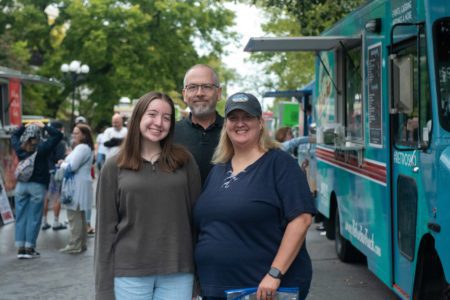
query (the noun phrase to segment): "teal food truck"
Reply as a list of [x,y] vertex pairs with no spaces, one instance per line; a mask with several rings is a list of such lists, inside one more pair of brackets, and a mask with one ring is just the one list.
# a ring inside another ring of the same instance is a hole
[[313,51],[317,54],[315,83],[314,112],[317,128],[316,158],[317,162],[317,208],[324,218],[327,237],[335,240],[335,247],[339,258],[344,261],[351,261],[362,254],[367,258],[368,268],[402,299],[448,299],[450,295],[450,194],[447,189],[450,184],[450,3],[446,0],[373,0],[359,8],[318,37],[251,38],[245,51]]

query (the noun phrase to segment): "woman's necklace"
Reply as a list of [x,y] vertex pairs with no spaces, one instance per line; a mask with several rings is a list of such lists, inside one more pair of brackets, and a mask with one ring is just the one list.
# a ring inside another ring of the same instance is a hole
[[161,153],[162,152],[159,152],[155,153],[149,156],[143,156],[144,160],[145,160],[153,164],[156,162],[159,157],[159,156]]
[[159,155],[162,153],[160,152],[154,154],[152,155],[151,155],[149,160],[152,164],[156,162],[159,157]]

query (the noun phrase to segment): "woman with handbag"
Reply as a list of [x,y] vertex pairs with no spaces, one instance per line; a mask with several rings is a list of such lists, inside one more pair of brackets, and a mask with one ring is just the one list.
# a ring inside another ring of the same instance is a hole
[[[33,168],[28,170],[30,177],[25,179],[19,174],[15,174],[19,177],[15,190],[15,208],[16,212],[15,235],[15,244],[18,249],[18,253],[17,257],[20,259],[27,259],[40,257],[40,254],[35,250],[36,242],[39,232],[43,211],[44,196],[48,185],[50,176],[48,166],[48,157],[52,151],[63,137],[61,132],[40,122],[36,122],[21,127],[12,134],[11,142],[19,161],[29,160],[34,154]],[[41,128],[48,133],[48,137],[46,141],[41,140]]]
[[[70,232],[70,239],[68,243],[64,248],[60,249],[61,252],[72,254],[80,253],[87,250],[86,242],[87,240],[85,211],[91,208],[93,196],[93,183],[91,175],[91,166],[93,162],[93,152],[94,146],[91,129],[87,124],[76,124],[72,132],[73,146],[74,148],[61,165],[65,172],[62,189],[62,202],[65,207],[69,224]],[[67,195],[67,190],[70,190],[70,195]],[[70,184],[74,186],[71,188],[67,187]],[[67,201],[68,197],[72,201]]]

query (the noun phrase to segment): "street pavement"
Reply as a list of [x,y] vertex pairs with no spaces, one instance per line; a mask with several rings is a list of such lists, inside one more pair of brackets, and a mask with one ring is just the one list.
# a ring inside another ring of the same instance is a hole
[[337,257],[334,246],[334,241],[330,241],[325,237],[324,233],[317,230],[318,224],[313,224],[310,228],[307,237],[307,248],[312,259],[313,271],[313,277],[310,292],[308,296],[308,300],[362,300],[393,300],[399,298],[371,272],[368,269],[366,263],[342,263]]
[[[80,254],[62,254],[57,250],[64,247],[69,237],[68,230],[55,231],[51,229],[40,232],[37,250],[42,254],[39,259],[22,260],[16,259],[16,250],[14,246],[14,223],[0,227],[0,299],[41,299],[45,300],[62,299],[94,299],[93,254],[94,238],[88,238],[88,250]],[[308,232],[307,241],[307,246],[312,259],[314,272],[312,284],[308,300],[315,300],[329,299],[338,300],[373,300],[385,300],[396,299],[393,293],[367,269],[366,264],[345,264],[339,261],[334,251],[334,243],[326,239],[316,228],[317,224],[313,224]],[[64,210],[61,214],[64,221],[65,217]],[[53,219],[49,210],[49,220]]]
[[[44,300],[63,299],[94,299],[94,290],[93,257],[94,237],[88,237],[87,251],[80,254],[68,254],[60,253],[59,249],[65,246],[69,238],[69,229],[54,232],[51,228],[45,231],[40,231],[37,244],[37,251],[41,253],[41,258],[29,259],[16,259],[17,251],[14,245],[14,223],[0,227],[0,299],[4,300],[15,299],[40,299]],[[62,210],[60,219],[65,220],[66,213]],[[53,215],[49,210],[48,220],[53,221]]]

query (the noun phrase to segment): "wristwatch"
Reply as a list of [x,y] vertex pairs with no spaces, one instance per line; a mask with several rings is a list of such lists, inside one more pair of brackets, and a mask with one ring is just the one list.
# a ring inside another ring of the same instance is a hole
[[280,279],[281,280],[283,276],[283,275],[280,270],[274,267],[271,267],[268,273],[268,275],[269,275],[274,278],[276,279]]

